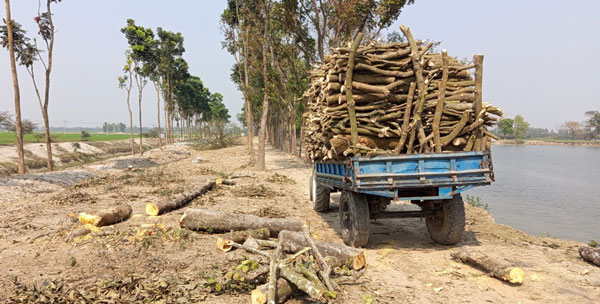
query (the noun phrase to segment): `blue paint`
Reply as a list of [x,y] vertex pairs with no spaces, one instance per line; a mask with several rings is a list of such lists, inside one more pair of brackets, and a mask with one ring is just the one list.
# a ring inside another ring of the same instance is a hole
[[492,181],[489,165],[489,153],[485,151],[475,152],[455,152],[367,157],[356,157],[343,161],[316,162],[315,166],[318,183],[335,190],[345,189],[367,194],[410,200],[427,200],[448,199],[457,194],[477,186],[489,185]]

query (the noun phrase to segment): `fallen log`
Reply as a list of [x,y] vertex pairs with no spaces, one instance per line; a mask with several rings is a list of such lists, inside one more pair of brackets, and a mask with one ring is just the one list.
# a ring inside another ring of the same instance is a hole
[[587,247],[580,247],[579,249],[579,253],[583,260],[585,260],[585,261],[593,264],[600,267],[600,248],[594,248],[586,246]]
[[270,235],[270,231],[266,228],[260,228],[262,229],[257,229],[242,231],[234,231],[225,234],[217,238],[216,243],[218,248],[222,251],[226,252],[230,251],[232,247],[229,243],[233,242],[237,243],[241,243],[245,242],[248,238],[261,239],[267,239]]
[[280,218],[265,218],[252,215],[236,214],[212,210],[200,209],[187,209],[180,220],[180,227],[189,229],[218,232],[241,231],[255,229],[267,228],[272,237],[277,237],[282,230],[302,231],[302,222],[296,219]]
[[473,250],[469,248],[463,248],[460,250],[452,253],[451,256],[455,259],[465,263],[470,264],[485,271],[492,276],[509,282],[515,284],[522,284],[524,277],[524,271],[520,268],[498,261],[492,259],[485,254],[479,251]]
[[216,185],[216,181],[208,181],[197,189],[178,194],[171,198],[170,199],[158,202],[151,202],[146,204],[145,209],[146,213],[152,216],[156,216],[175,209],[178,209],[186,205],[199,196],[200,196],[207,192],[211,189]]
[[[331,267],[336,267],[344,265],[348,265],[352,267],[352,269],[359,270],[365,267],[366,261],[364,250],[358,249],[344,245],[320,241],[315,241],[315,244],[319,251],[323,256],[326,263]],[[283,248],[286,252],[297,252],[305,248],[310,246],[303,233],[285,230],[280,232],[279,237],[282,240]]]
[[327,302],[324,300],[326,292],[322,287],[309,280],[302,275],[295,271],[294,271],[292,267],[288,265],[281,265],[279,270],[281,276],[289,281],[312,298],[323,302]]
[[[285,279],[280,277],[277,281],[277,295],[278,303],[284,303],[293,293],[295,289],[295,286]],[[251,304],[263,304],[267,303],[268,283],[259,286],[251,292]]]
[[131,206],[127,204],[121,204],[111,208],[102,210],[96,215],[85,213],[84,212],[80,213],[78,217],[79,221],[83,224],[90,224],[97,227],[110,225],[121,222],[129,218],[132,212]]

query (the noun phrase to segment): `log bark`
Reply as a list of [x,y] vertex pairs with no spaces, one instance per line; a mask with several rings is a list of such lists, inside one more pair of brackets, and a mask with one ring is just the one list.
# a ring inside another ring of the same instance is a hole
[[321,269],[319,272],[326,286],[329,291],[334,291],[337,289],[337,285],[335,283],[331,278],[331,274],[332,270],[330,266],[326,262],[318,247],[313,239],[307,222],[303,223],[304,236],[305,234],[305,239],[311,248],[314,257]]
[[579,248],[579,253],[583,260],[585,260],[585,261],[593,264],[600,267],[600,248],[594,248],[586,246],[587,247],[583,247]]
[[132,212],[131,206],[127,204],[121,204],[109,209],[102,210],[96,215],[85,213],[80,213],[78,219],[83,224],[90,224],[97,227],[110,225],[121,222],[129,218]]
[[444,105],[446,90],[446,84],[448,77],[448,56],[446,50],[442,50],[442,79],[438,89],[439,97],[436,105],[433,123],[433,129],[435,152],[438,153],[442,152],[442,147],[440,137],[440,124]]
[[[354,270],[360,270],[366,266],[366,260],[364,250],[358,249],[344,245],[320,241],[315,241],[315,244],[329,266],[334,268],[339,266],[349,264]],[[310,245],[303,234],[298,232],[283,230],[279,235],[279,237],[282,241],[283,247],[286,252],[297,252]]]
[[[285,303],[287,300],[293,293],[295,289],[295,286],[285,279],[280,277],[277,281],[277,295],[278,303]],[[255,288],[251,293],[251,304],[263,304],[267,303],[268,293],[268,284],[264,284]]]
[[296,219],[280,218],[267,218],[251,215],[237,214],[205,209],[187,209],[180,220],[180,226],[187,229],[218,232],[241,231],[255,229],[267,228],[272,237],[277,237],[282,230],[302,231],[302,222]]
[[190,203],[191,201],[207,192],[211,189],[216,185],[216,181],[208,181],[197,189],[178,194],[171,198],[170,199],[158,202],[151,202],[146,204],[145,210],[148,215],[155,216],[162,214],[169,211],[181,208]]
[[279,270],[281,276],[289,281],[312,298],[321,301],[325,302],[325,294],[326,290],[309,280],[302,275],[295,271],[294,271],[292,267],[288,265],[281,265]]
[[490,275],[499,279],[507,281],[514,284],[523,284],[524,272],[521,268],[513,266],[504,262],[493,260],[484,253],[468,248],[462,248],[462,249],[451,254],[453,258],[460,261],[477,267],[485,271]]
[[269,230],[266,228],[259,229],[255,229],[243,231],[234,231],[224,234],[217,238],[216,242],[217,246],[221,251],[227,252],[231,250],[232,246],[228,244],[232,242],[238,243],[242,243],[251,238],[256,239],[260,239],[264,240],[269,238],[270,234]]
[[278,271],[279,261],[281,258],[282,249],[282,245],[280,241],[271,258],[269,268],[268,294],[268,298],[267,302],[270,304],[274,304],[278,303],[277,291],[278,283]]
[[[353,144],[355,147],[358,143],[358,134],[356,117],[355,108],[355,102],[353,98],[352,91],[353,86],[352,81],[354,66],[354,59],[356,51],[363,37],[363,33],[359,32],[352,45],[352,47],[348,61],[346,76],[345,84],[346,90],[346,96],[348,108],[348,115],[350,119],[351,135]],[[356,155],[356,149],[355,152]]]

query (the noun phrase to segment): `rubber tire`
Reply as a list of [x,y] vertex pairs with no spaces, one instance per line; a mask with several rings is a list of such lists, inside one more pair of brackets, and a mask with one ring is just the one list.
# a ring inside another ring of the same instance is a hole
[[461,239],[465,229],[465,213],[464,204],[461,195],[457,194],[451,199],[442,201],[442,208],[438,211],[436,215],[427,217],[426,220],[426,225],[432,240],[441,245],[453,245],[458,243]]
[[363,247],[368,243],[369,235],[369,220],[370,216],[369,211],[369,206],[365,195],[347,190],[343,190],[340,199],[339,215],[340,221],[340,226],[344,243],[349,246],[356,247]]
[[330,193],[331,191],[327,188],[320,185],[316,182],[316,176],[314,172],[311,176],[309,184],[310,186],[309,192],[310,194],[310,198],[313,204],[313,210],[320,212],[327,212],[330,208]]

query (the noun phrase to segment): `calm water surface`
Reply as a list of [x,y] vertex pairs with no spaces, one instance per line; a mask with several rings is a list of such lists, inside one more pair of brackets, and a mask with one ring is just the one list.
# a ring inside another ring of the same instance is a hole
[[538,236],[548,233],[555,237],[581,241],[600,240],[600,147],[497,145],[492,148],[492,156],[496,181],[490,186],[473,189],[464,193],[473,196],[480,196],[482,203],[488,203],[491,213],[497,222],[517,228],[531,235]]

